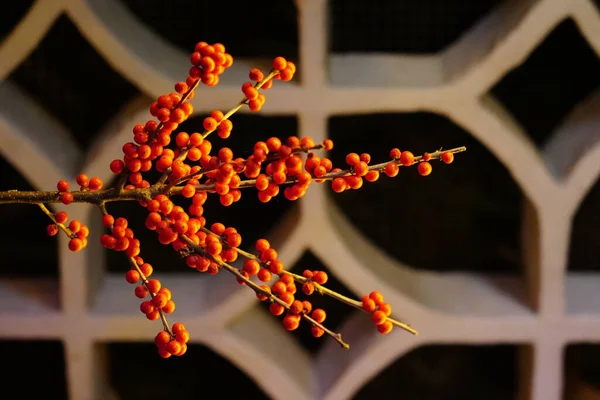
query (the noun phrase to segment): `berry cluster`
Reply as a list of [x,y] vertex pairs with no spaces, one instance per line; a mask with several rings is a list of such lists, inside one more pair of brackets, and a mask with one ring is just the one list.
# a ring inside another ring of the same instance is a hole
[[[222,206],[230,206],[240,200],[243,189],[255,189],[260,202],[267,203],[281,193],[290,202],[302,198],[312,183],[330,182],[335,193],[360,189],[365,181],[374,183],[383,174],[391,178],[397,176],[400,168],[416,165],[420,175],[427,176],[432,172],[431,160],[440,160],[449,165],[464,147],[415,156],[412,152],[392,148],[389,160],[374,165],[369,154],[349,153],[343,167],[335,167],[329,158],[317,156],[319,150],[331,151],[334,145],[330,139],[318,144],[310,137],[290,136],[283,140],[276,137],[254,143],[251,155],[246,158],[236,157],[228,146],[215,149],[207,138],[213,131],[222,139],[230,138],[233,126],[230,117],[243,107],[256,112],[266,103],[264,91],[272,87],[274,80],[290,81],[296,72],[296,65],[282,57],[276,57],[268,74],[255,67],[249,71],[249,81],[242,84],[243,99],[226,113],[216,109],[203,119],[203,132],[174,132],[194,113],[190,101],[200,84],[216,86],[223,72],[232,65],[233,59],[222,44],[200,42],[195,47],[190,59],[192,66],[185,81],[176,83],[173,92],[161,95],[149,106],[152,119],[133,127],[133,139],[122,146],[123,157],[110,162],[110,170],[119,177],[114,187],[102,190],[102,181],[96,177],[90,179],[84,174],[76,176],[79,191],[69,191],[69,183],[63,179],[57,183],[58,192],[20,193],[0,194],[0,199],[38,204],[54,223],[47,227],[48,234],[56,235],[61,228],[70,238],[69,249],[77,252],[86,246],[89,229],[74,219],[65,227],[68,217],[64,210],[53,215],[43,204],[47,202],[62,203],[85,202],[97,205],[103,213],[102,223],[106,230],[100,239],[102,246],[125,254],[131,266],[124,276],[127,282],[135,286],[134,293],[141,302],[140,309],[149,320],[161,320],[163,327],[155,339],[160,357],[179,356],[185,354],[190,335],[181,323],[169,325],[166,315],[176,311],[172,293],[156,279],[150,279],[154,267],[142,259],[140,243],[124,216],[114,217],[105,209],[108,202],[119,200],[136,200],[147,212],[145,227],[156,232],[159,243],[170,246],[184,259],[188,267],[214,275],[224,269],[234,275],[239,283],[253,290],[259,300],[269,303],[269,311],[276,316],[283,316],[282,323],[286,330],[297,330],[302,320],[309,324],[313,336],[318,338],[327,333],[345,348],[349,347],[340,336],[323,326],[327,315],[324,309],[313,309],[313,303],[299,296],[328,295],[369,314],[381,334],[388,334],[395,326],[417,334],[410,326],[392,318],[392,309],[379,292],[374,291],[360,301],[347,298],[327,288],[328,277],[326,272],[306,269],[301,276],[287,271],[277,252],[265,238],[256,241],[253,253],[241,249],[242,237],[236,228],[217,222],[208,223],[204,215],[204,206],[209,195],[219,195]],[[143,174],[154,169],[162,175],[152,185]],[[192,200],[184,209],[172,200],[179,195]],[[244,259],[241,269],[230,265],[240,257]],[[262,283],[254,283],[254,276]]]
[[393,329],[393,324],[387,319],[391,316],[392,309],[389,304],[384,302],[383,296],[380,292],[374,291],[369,294],[370,295],[362,297],[362,306],[365,311],[372,314],[372,319],[380,333],[385,334],[389,333]]
[[140,243],[139,239],[135,238],[133,230],[128,227],[128,222],[126,218],[120,217],[116,219],[110,214],[103,214],[102,221],[103,226],[110,229],[111,233],[109,234],[103,234],[100,239],[101,244],[106,248],[118,251],[123,251],[129,257],[136,257],[140,252]]
[[170,333],[166,331],[162,331],[157,334],[154,341],[158,348],[159,355],[164,358],[168,358],[173,355],[177,356],[181,356],[187,352],[187,344],[190,338],[189,334],[185,327],[182,323],[178,322],[173,324]]
[[[76,181],[80,188],[78,189],[81,191],[96,191],[101,189],[103,185],[101,178],[95,177],[89,179],[87,175],[81,174],[76,177]],[[73,194],[69,191],[70,185],[69,181],[64,180],[60,180],[57,184],[57,189],[60,196],[61,202],[65,205],[70,205],[73,201]]]
[[[47,232],[49,236],[55,236],[61,228],[70,238],[68,246],[71,251],[76,252],[80,251],[87,246],[89,233],[89,228],[78,220],[71,220],[68,225],[65,225],[68,220],[68,213],[64,211],[60,211],[53,216],[54,223],[47,226]],[[68,188],[68,182],[66,187]]]
[[[326,313],[323,309],[313,309],[312,303],[306,300],[298,300],[294,298],[297,290],[294,276],[288,273],[284,273],[280,278],[272,287],[272,293],[289,305],[289,308],[283,320],[284,327],[288,330],[296,330],[299,326],[302,314],[309,315],[316,323],[321,324],[325,321]],[[302,292],[307,296],[313,294],[315,290],[313,281],[321,285],[325,284],[328,279],[327,273],[320,271],[304,270],[303,275],[308,280],[302,284]],[[282,315],[286,308],[275,303],[272,303],[269,308],[270,312],[276,316]],[[316,338],[320,337],[325,333],[324,329],[316,324],[311,325],[311,334]]]

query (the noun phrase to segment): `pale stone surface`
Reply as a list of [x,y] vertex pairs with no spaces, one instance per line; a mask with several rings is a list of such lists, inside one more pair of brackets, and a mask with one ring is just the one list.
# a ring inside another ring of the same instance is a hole
[[[302,202],[297,225],[288,230],[289,220],[274,229],[287,230],[286,241],[279,246],[282,260],[290,266],[308,247],[320,257],[341,282],[357,294],[379,288],[408,321],[421,330],[421,336],[397,335],[376,338],[372,331],[363,332],[354,317],[341,328],[354,347],[343,355],[335,343],[328,343],[314,361],[288,336],[276,321],[254,311],[255,297],[242,289],[231,292],[227,283],[208,285],[206,280],[167,278],[176,291],[190,331],[203,332],[191,340],[208,345],[245,371],[274,399],[346,399],[403,354],[419,345],[437,343],[532,343],[534,352],[523,352],[525,399],[556,400],[562,398],[564,345],[577,341],[600,341],[600,276],[565,275],[571,219],[600,172],[598,95],[576,108],[541,151],[537,150],[522,130],[486,92],[509,70],[519,65],[560,21],[571,15],[594,50],[600,54],[600,18],[591,0],[547,0],[511,1],[495,10],[444,51],[427,57],[353,55],[328,57],[326,53],[326,0],[298,0],[302,82],[273,88],[263,114],[298,114],[301,134],[324,139],[328,115],[362,112],[427,110],[447,115],[481,141],[507,168],[528,199],[523,227],[527,245],[525,287],[515,291],[513,282],[471,274],[435,274],[416,270],[389,258],[365,241],[328,199],[322,186],[316,184]],[[108,62],[146,96],[132,101],[106,128],[93,155],[81,155],[60,126],[4,82],[0,90],[0,151],[37,188],[50,188],[63,176],[73,179],[81,159],[88,174],[108,178],[107,162],[120,155],[120,147],[113,145],[129,139],[131,126],[145,117],[149,98],[171,90],[172,84],[186,74],[187,56],[145,29],[115,0],[40,0],[0,46],[0,79],[4,79],[26,58],[62,11],[66,12],[87,39]],[[94,399],[111,391],[98,385],[103,358],[93,342],[105,340],[151,340],[156,329],[136,312],[137,303],[120,277],[103,276],[102,266],[90,260],[100,256],[98,246],[90,246],[93,258],[69,252],[63,237],[60,244],[60,282],[1,283],[2,304],[12,303],[11,309],[0,309],[0,337],[61,338],[66,342],[67,377],[71,399]],[[239,86],[253,60],[240,60],[209,98],[199,96],[193,100],[196,114],[230,106],[240,97]],[[71,214],[90,226],[90,207],[76,207]],[[50,149],[59,144],[64,157],[49,158]],[[378,73],[365,77],[356,72],[375,65]]]

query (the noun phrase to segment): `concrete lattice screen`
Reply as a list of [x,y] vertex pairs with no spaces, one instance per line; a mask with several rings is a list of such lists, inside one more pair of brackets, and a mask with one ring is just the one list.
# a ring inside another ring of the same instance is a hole
[[[370,398],[402,391],[404,398],[513,399],[519,394],[531,400],[574,398],[599,383],[600,368],[591,361],[600,343],[600,260],[599,249],[600,97],[600,12],[590,0],[544,0],[459,2],[376,1],[366,8],[360,2],[335,0],[257,1],[230,13],[229,24],[248,24],[247,35],[223,28],[204,10],[210,2],[115,0],[40,0],[12,6],[0,20],[0,145],[1,189],[52,189],[58,180],[83,172],[111,181],[108,162],[121,156],[121,144],[131,139],[131,126],[147,120],[149,102],[187,75],[189,49],[197,40],[222,41],[237,60],[217,88],[201,88],[193,102],[196,116],[183,127],[192,131],[212,109],[228,109],[238,101],[250,66],[267,66],[270,57],[284,54],[299,64],[298,80],[270,88],[262,113],[235,115],[232,139],[225,144],[241,155],[254,141],[273,136],[312,136],[317,142],[331,136],[337,144],[330,157],[337,162],[349,151],[369,151],[377,161],[393,146],[421,152],[464,145],[470,149],[449,166],[435,164],[432,176],[423,179],[412,170],[403,170],[397,179],[383,179],[356,192],[333,195],[327,185],[313,185],[305,198],[294,204],[281,199],[262,206],[250,190],[233,208],[207,207],[207,219],[237,226],[248,245],[265,235],[277,245],[282,260],[290,267],[327,269],[336,288],[358,297],[376,288],[384,293],[398,315],[421,330],[416,338],[402,332],[379,336],[366,316],[317,298],[331,314],[328,320],[352,345],[345,353],[331,339],[311,340],[305,332],[289,333],[249,293],[224,273],[214,277],[194,273],[169,250],[150,243],[154,235],[143,233],[142,254],[173,293],[179,307],[171,319],[184,321],[193,339],[188,355],[178,360],[159,360],[151,342],[160,324],[148,322],[138,310],[138,301],[123,278],[124,261],[99,246],[98,211],[86,206],[69,206],[69,215],[89,225],[93,232],[86,252],[69,253],[64,237],[48,238],[43,231],[48,221],[33,206],[2,206],[2,270],[0,274],[0,348],[11,360],[14,380],[35,379],[58,398],[68,394],[71,399],[193,397],[224,373],[236,384],[222,389],[224,395],[294,399]],[[134,226],[144,215],[132,203],[112,207],[114,214],[131,212]],[[253,32],[250,21],[264,9]]]

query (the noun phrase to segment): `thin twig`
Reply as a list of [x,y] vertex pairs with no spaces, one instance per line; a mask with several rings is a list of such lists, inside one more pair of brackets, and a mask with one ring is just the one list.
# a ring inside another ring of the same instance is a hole
[[[127,257],[128,261],[133,268],[137,271],[144,285],[151,297],[151,299],[154,299],[155,295],[148,286],[148,281],[147,277],[143,274],[134,257]],[[158,309],[163,328],[171,337],[175,337],[171,329],[162,309]],[[100,203],[98,206],[103,214],[104,215],[108,214],[104,203]],[[111,225],[109,228],[111,232],[115,226]]]
[[[307,282],[312,282],[316,291],[322,295],[326,295],[364,312],[368,313],[362,306],[362,302],[352,299],[315,282],[304,277],[284,270],[279,276],[286,274],[292,276],[295,281],[303,284]],[[239,248],[229,246],[225,240],[208,229],[204,227],[200,229],[206,233],[218,237],[223,245],[236,251],[245,258],[255,260],[264,267],[266,266],[259,257],[253,254]],[[387,320],[393,324],[414,335],[418,335],[418,331],[413,328],[410,324],[407,324],[389,317]]]
[[[171,111],[177,108],[186,101],[191,94],[199,85],[201,81],[200,79],[197,79],[188,89],[182,96],[179,102],[170,109]],[[129,171],[126,167],[121,174],[115,186],[119,191],[123,190],[124,186],[129,175]],[[164,126],[164,122],[159,122],[156,129],[149,136],[149,143],[157,136],[160,131]]]
[[[215,258],[204,249],[193,242],[185,235],[179,235],[180,238],[198,254],[209,259],[236,276],[236,278],[243,282],[256,293],[267,297],[269,301],[274,302],[282,306],[288,311],[291,306],[271,293],[261,288],[261,287],[245,276],[235,267],[229,264]],[[343,341],[341,333],[335,333],[305,313],[301,313],[301,317],[321,329],[333,338],[345,349],[349,349],[349,344]]]
[[69,228],[62,223],[57,222],[57,221],[54,214],[49,210],[47,208],[43,203],[38,203],[38,205],[42,210],[53,222],[56,225],[71,239],[76,237],[76,234],[72,232]]
[[[237,105],[229,110],[218,123],[214,129],[209,129],[205,130],[202,134],[203,139],[207,138],[213,131],[217,130],[222,121],[229,119],[229,118],[243,107],[248,99],[245,96]],[[267,81],[271,79],[275,76],[279,74],[279,71],[274,70],[261,81],[256,83],[254,87],[260,89]],[[170,166],[162,175],[157,182],[159,184],[163,184],[167,181],[168,177],[172,170]],[[183,149],[180,153],[175,159],[174,161],[179,161],[184,160],[187,156],[189,149]]]

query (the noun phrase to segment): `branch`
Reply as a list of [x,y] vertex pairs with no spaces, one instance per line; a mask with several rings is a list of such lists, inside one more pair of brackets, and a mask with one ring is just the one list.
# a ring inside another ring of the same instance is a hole
[[[193,83],[183,95],[178,103],[171,108],[170,111],[174,110],[182,105],[199,85],[201,81],[200,78]],[[129,175],[129,171],[126,167],[119,177],[116,187],[118,190],[122,190],[126,182]],[[164,126],[164,122],[159,122],[159,123],[155,130],[149,136],[149,143],[157,136],[160,131]]]
[[[244,97],[237,105],[229,110],[217,124],[214,129],[205,130],[202,134],[203,140],[207,137],[213,132],[218,129],[221,122],[228,119],[245,105],[249,98]],[[254,86],[256,89],[260,89],[266,82],[270,80],[274,77],[280,73],[276,70],[272,70],[262,81],[256,83]],[[164,184],[167,180],[172,169],[170,166],[162,175],[156,183]],[[187,157],[188,149],[184,149],[178,156],[174,161],[183,160]]]
[[[231,265],[215,258],[207,252],[202,247],[197,245],[186,236],[181,234],[179,237],[198,254],[209,259],[236,276],[237,279],[243,282],[256,293],[267,297],[269,301],[274,302],[282,306],[289,311],[291,306],[270,292],[264,290],[258,285],[241,273],[238,269]],[[341,334],[332,331],[316,321],[311,317],[305,313],[301,313],[301,317],[321,329],[333,338],[345,349],[349,349],[350,345],[343,341]]]
[[[303,284],[310,281],[314,286],[316,291],[317,291],[322,295],[326,295],[364,312],[368,313],[362,306],[362,302],[349,298],[326,287],[304,277],[284,270],[279,276],[286,274],[291,275],[295,281]],[[263,267],[268,267],[260,258],[244,250],[234,247],[228,246],[227,241],[214,233],[209,229],[204,227],[200,229],[205,233],[218,237],[225,248],[232,248],[245,258],[251,259],[256,261]],[[418,335],[418,331],[416,330],[410,325],[388,317],[388,321],[397,326],[414,335]]]
[[[87,203],[97,205],[107,202],[114,201],[128,200],[147,201],[151,200],[155,192],[158,194],[159,189],[155,187],[153,191],[149,188],[143,189],[124,189],[119,191],[116,187],[94,191],[87,190],[70,192],[73,196],[73,203]],[[9,190],[0,192],[0,204],[24,203],[29,204],[54,203],[62,203],[61,198],[61,193],[57,191],[29,191]]]
[[47,208],[43,203],[39,203],[38,205],[47,216],[52,220],[54,224],[60,228],[68,237],[72,239],[73,238],[77,236],[66,226],[62,223],[57,222],[55,215],[49,210]]
[[[144,286],[148,291],[152,299],[154,299],[155,295],[150,289],[148,285],[148,279],[142,271],[136,261],[134,257],[127,257],[129,263],[139,274]],[[171,329],[164,313],[162,309],[157,309],[159,312],[161,321],[164,329],[173,339],[174,335]],[[101,203],[98,205],[103,215],[107,215],[108,213],[104,204],[105,203]],[[111,225],[109,228],[112,233],[114,226]]]
[[[73,203],[87,203],[97,205],[107,202],[118,201],[149,201],[159,194],[164,194],[168,196],[180,195],[183,187],[164,183],[154,185],[148,188],[124,189],[112,188],[93,191],[86,190],[69,192],[73,195]],[[61,203],[61,196],[59,191],[28,191],[8,190],[0,193],[0,204],[24,203],[29,204],[54,203]],[[330,172],[321,177],[313,179],[320,181],[332,180],[338,177],[353,175],[352,169],[348,169],[338,172]],[[444,152],[457,153],[467,151],[465,146],[443,151],[439,150],[429,154],[432,160],[440,159]],[[403,167],[399,160],[392,160],[369,166],[369,170],[383,171],[391,161]],[[195,185],[196,191],[214,192],[215,188],[215,182]],[[236,189],[255,187],[256,179],[242,180]],[[290,178],[281,185],[297,183],[297,178]],[[422,156],[415,156],[414,165],[424,161]],[[201,175],[208,171],[200,171],[189,179]],[[321,145],[313,147],[320,150]],[[300,148],[297,152],[308,150]]]

